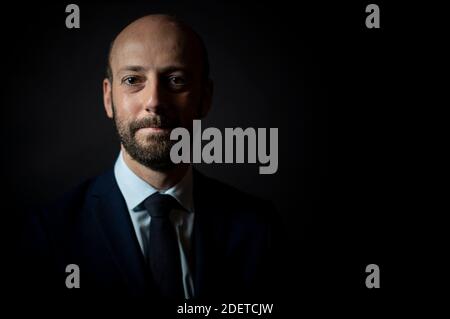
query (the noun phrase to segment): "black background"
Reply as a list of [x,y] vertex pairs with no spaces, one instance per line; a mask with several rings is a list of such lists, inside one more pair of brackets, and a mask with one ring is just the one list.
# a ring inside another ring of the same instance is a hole
[[[224,2],[147,1],[119,3],[90,3],[78,1],[81,12],[81,29],[65,28],[65,8],[68,3],[13,5],[3,12],[2,27],[4,46],[1,122],[2,150],[2,183],[7,186],[3,194],[12,207],[7,210],[14,226],[20,222],[21,208],[47,203],[86,178],[98,174],[112,166],[118,153],[119,145],[111,123],[105,116],[102,103],[101,86],[109,43],[124,26],[140,16],[151,13],[175,14],[192,26],[203,38],[208,49],[215,88],[212,111],[202,127],[279,127],[279,169],[275,175],[259,175],[256,164],[233,164],[199,165],[200,170],[245,191],[273,201],[285,221],[290,236],[295,278],[287,287],[293,288],[289,310],[300,313],[307,311],[355,314],[362,317],[388,307],[401,305],[400,299],[414,293],[422,278],[416,277],[412,283],[409,272],[414,262],[421,262],[416,251],[422,251],[416,230],[410,227],[421,204],[413,193],[420,174],[414,171],[414,131],[417,127],[410,102],[419,99],[411,83],[421,66],[412,62],[419,46],[415,41],[422,36],[420,28],[403,23],[401,18],[409,14],[406,8],[378,1],[381,11],[381,29],[367,29],[365,7],[371,2],[321,3],[256,2],[252,3]],[[365,288],[365,266],[372,263],[379,265],[381,272],[381,289]],[[7,227],[5,235],[13,234],[15,227]]]

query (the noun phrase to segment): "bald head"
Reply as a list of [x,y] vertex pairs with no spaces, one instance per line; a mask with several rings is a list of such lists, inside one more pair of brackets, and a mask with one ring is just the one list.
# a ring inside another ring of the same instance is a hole
[[182,60],[197,67],[204,81],[209,78],[209,63],[206,48],[201,38],[193,29],[183,22],[172,16],[159,14],[145,16],[136,20],[123,29],[112,42],[109,50],[106,76],[112,82],[115,74],[118,70],[114,66],[135,55],[137,50],[144,51],[147,56],[141,56],[142,59],[148,59],[149,63],[156,62],[150,60],[164,49],[169,54],[176,55],[177,59]]

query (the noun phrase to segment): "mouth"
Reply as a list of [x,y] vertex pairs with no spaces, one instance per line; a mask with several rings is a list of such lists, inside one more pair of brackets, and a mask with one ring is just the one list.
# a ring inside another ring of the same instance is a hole
[[163,133],[168,132],[172,129],[171,128],[163,127],[147,127],[137,130],[144,133]]

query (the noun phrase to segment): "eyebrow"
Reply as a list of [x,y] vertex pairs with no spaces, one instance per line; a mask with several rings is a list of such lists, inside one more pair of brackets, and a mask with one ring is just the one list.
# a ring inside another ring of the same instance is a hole
[[142,66],[141,66],[129,65],[131,66],[126,66],[121,68],[118,72],[128,71],[139,72],[145,71],[148,69]]
[[[126,71],[141,72],[147,72],[149,68],[137,65],[128,65],[130,66],[121,67],[123,68],[119,69],[118,73]],[[161,74],[162,73],[166,73],[176,71],[182,71],[187,72],[187,68],[185,66],[179,65],[171,65],[173,66],[168,66],[160,69]]]

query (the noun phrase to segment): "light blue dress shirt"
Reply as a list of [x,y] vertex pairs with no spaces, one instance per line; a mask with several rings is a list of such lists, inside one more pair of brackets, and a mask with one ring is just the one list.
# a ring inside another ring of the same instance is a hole
[[[184,291],[186,300],[194,297],[194,289],[192,275],[192,257],[191,240],[193,232],[194,220],[193,190],[192,175],[192,169],[190,166],[187,173],[179,183],[168,189],[160,192],[174,197],[184,209],[174,209],[170,214],[170,218],[176,230],[180,255]],[[138,176],[128,167],[123,158],[123,153],[120,152],[114,168],[114,174],[120,190],[125,200],[141,250],[146,260],[148,251],[151,217],[143,205],[143,201],[148,197],[158,191]]]

